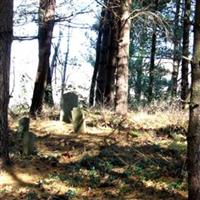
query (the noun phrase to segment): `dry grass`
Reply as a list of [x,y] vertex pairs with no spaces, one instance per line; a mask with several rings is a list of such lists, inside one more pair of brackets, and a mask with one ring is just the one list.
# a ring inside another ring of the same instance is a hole
[[126,119],[119,118],[112,113],[105,110],[101,112],[95,110],[86,113],[87,126],[87,134],[77,134],[73,133],[71,125],[60,122],[46,116],[37,120],[31,121],[31,130],[37,137],[37,154],[29,157],[25,157],[20,154],[21,144],[16,132],[17,120],[10,120],[11,134],[12,144],[11,153],[14,164],[12,167],[0,172],[0,199],[7,200],[49,199],[79,199],[102,200],[106,199],[155,200],[162,199],[173,200],[185,200],[187,196],[186,190],[185,159],[186,142],[184,133],[187,127],[187,112],[179,111],[174,109],[170,110],[150,113],[146,111],[140,112],[130,112]]

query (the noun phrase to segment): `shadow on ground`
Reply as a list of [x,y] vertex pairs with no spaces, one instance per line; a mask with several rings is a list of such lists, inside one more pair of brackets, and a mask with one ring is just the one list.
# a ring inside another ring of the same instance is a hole
[[[155,200],[159,199],[176,200],[186,200],[186,195],[184,191],[186,191],[185,176],[185,155],[177,149],[172,149],[155,144],[153,141],[142,141],[137,137],[132,138],[127,141],[126,135],[112,135],[109,139],[107,134],[93,134],[77,135],[73,134],[67,135],[57,135],[49,134],[38,137],[37,155],[27,158],[22,157],[19,152],[19,141],[13,140],[13,159],[15,163],[14,168],[22,169],[23,173],[29,173],[29,176],[36,177],[32,183],[24,181],[11,167],[6,170],[9,175],[18,183],[18,187],[23,187],[27,188],[26,192],[9,194],[5,190],[0,197],[6,199],[10,197],[17,199],[46,199],[50,200],[80,199],[102,200],[110,199],[129,200],[127,199]],[[67,186],[64,191],[60,189],[61,185]],[[53,183],[59,183],[55,186]],[[156,134],[160,131],[159,129]]]

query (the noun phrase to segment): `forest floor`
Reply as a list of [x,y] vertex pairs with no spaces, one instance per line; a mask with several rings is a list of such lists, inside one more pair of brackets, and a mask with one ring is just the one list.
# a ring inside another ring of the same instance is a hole
[[0,200],[62,200],[69,199],[92,200],[107,200],[111,199],[122,200],[156,200],[160,199],[173,200],[185,200],[187,196],[186,173],[186,134],[188,119],[188,115],[186,112],[170,109],[167,111],[160,111],[150,114],[146,112],[131,112],[126,119],[120,118],[106,111],[94,111],[86,113],[87,133],[83,134],[75,134],[70,124],[63,123],[49,117],[43,117],[39,119],[31,121],[30,129],[37,137],[36,146],[37,154],[28,157],[21,154],[21,140],[17,133],[17,129],[18,119],[10,119],[11,139],[11,157],[13,162],[12,166],[0,172]]

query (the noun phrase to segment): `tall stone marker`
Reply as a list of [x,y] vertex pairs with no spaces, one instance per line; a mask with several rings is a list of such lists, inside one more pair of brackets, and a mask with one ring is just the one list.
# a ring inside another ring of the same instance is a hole
[[20,136],[20,137],[22,140],[22,145],[23,143],[22,150],[23,154],[27,156],[32,155],[34,152],[35,154],[35,145],[34,145],[36,140],[36,136],[33,133],[29,132],[29,130],[30,118],[26,117],[24,117],[19,120],[18,132]]
[[78,107],[78,95],[72,92],[70,92],[63,94],[63,96],[61,102],[61,108],[60,117],[60,121],[65,121],[63,122],[70,123],[72,120],[72,116],[71,111],[72,111],[74,107]]
[[23,154],[29,156],[27,155],[31,155],[35,153],[35,145],[34,145],[36,140],[36,136],[31,132],[27,131],[29,132],[24,132],[23,141]]
[[75,107],[77,108],[73,108],[72,113],[72,122],[75,134],[76,133],[86,133],[86,126],[84,112],[80,107]]
[[23,138],[24,134],[24,133],[29,131],[30,118],[26,117],[22,117],[19,121],[18,130],[18,132],[21,138]]

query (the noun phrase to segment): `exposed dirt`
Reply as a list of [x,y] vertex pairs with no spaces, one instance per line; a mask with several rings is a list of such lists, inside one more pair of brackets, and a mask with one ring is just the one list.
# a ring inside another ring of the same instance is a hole
[[21,141],[16,131],[17,125],[17,121],[10,120],[11,136],[11,157],[14,164],[5,170],[0,170],[0,200],[33,200],[37,199],[42,200],[62,200],[66,199],[101,200],[113,199],[126,200],[156,200],[160,199],[173,200],[185,200],[187,196],[185,161],[186,148],[185,133],[186,127],[184,127],[187,122],[183,120],[169,120],[166,113],[151,115],[145,114],[142,118],[142,113],[131,113],[127,119],[121,119],[109,113],[87,113],[87,134],[73,134],[72,125],[47,119],[31,120],[31,132],[37,136],[36,149],[36,154],[28,157],[21,155]]

